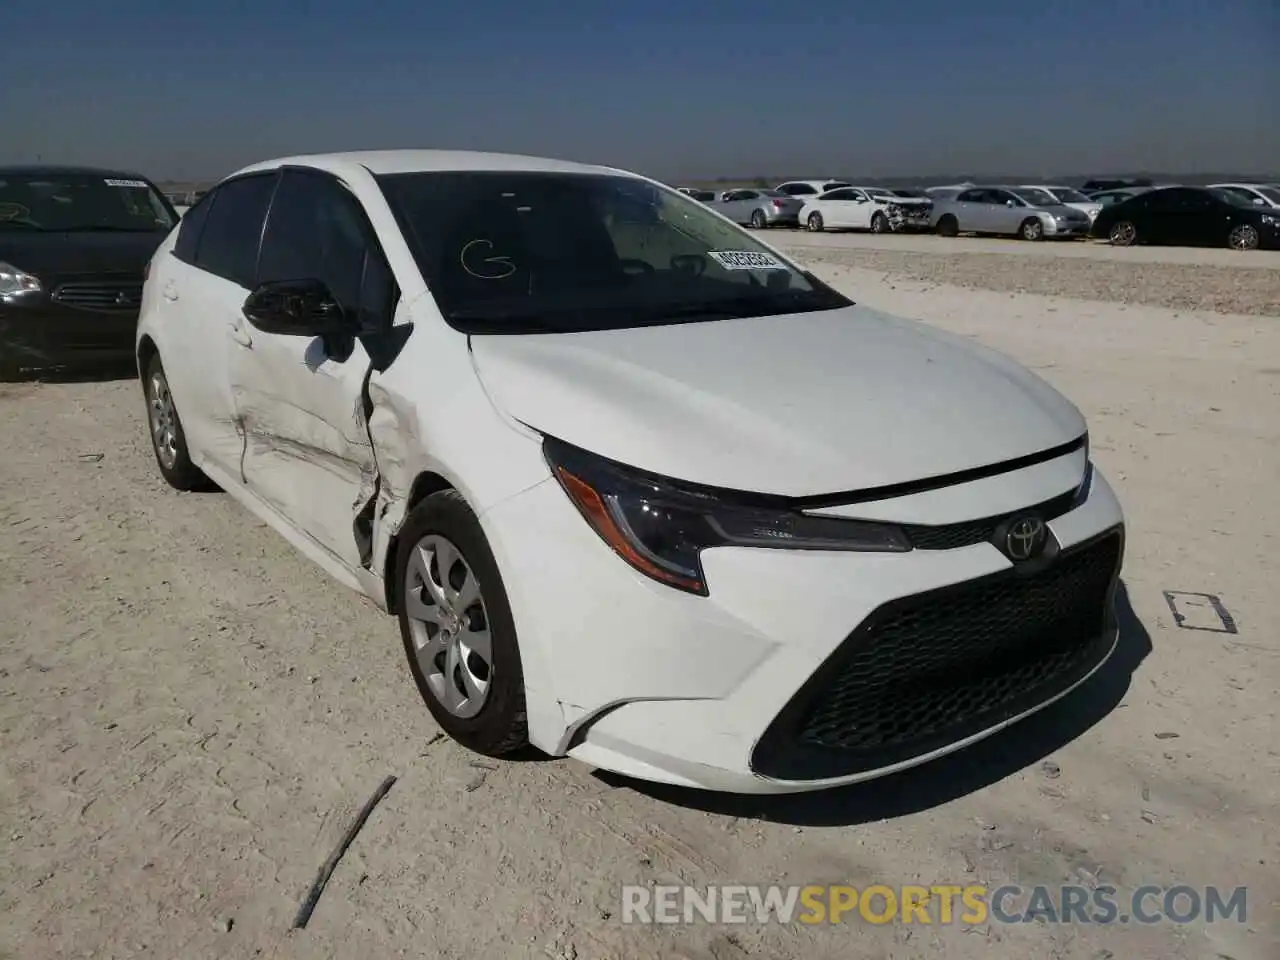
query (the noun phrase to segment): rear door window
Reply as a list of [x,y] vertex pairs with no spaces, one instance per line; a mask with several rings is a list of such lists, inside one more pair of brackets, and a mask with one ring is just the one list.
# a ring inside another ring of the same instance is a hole
[[272,171],[264,174],[254,174],[224,183],[218,187],[205,220],[196,251],[196,266],[250,290],[255,284],[258,255],[264,219],[276,184],[277,174]]

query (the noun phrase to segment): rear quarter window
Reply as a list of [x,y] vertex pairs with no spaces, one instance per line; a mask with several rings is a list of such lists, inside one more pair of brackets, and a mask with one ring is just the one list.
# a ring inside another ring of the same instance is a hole
[[173,248],[173,255],[188,264],[195,265],[198,246],[205,222],[212,204],[212,195],[203,198],[188,210],[179,223],[178,235]]

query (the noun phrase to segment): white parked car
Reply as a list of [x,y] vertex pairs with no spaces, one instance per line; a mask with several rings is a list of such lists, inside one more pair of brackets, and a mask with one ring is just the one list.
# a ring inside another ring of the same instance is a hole
[[[526,744],[635,777],[727,791],[788,792],[863,780],[926,761],[1000,730],[1079,686],[1110,656],[1118,634],[1112,605],[1123,552],[1122,513],[1110,486],[1090,464],[1085,422],[1075,407],[1030,371],[965,339],[854,304],[765,243],[679,192],[614,169],[506,155],[408,151],[290,158],[248,167],[221,183],[183,218],[150,263],[136,344],[160,473],[179,490],[214,482],[332,575],[397,616],[410,671],[439,726],[471,749],[502,756]],[[379,643],[378,637],[330,636],[329,644]]]
[[1224,190],[1241,198],[1246,202],[1265,209],[1280,209],[1280,186],[1268,184],[1254,183],[1222,183],[1209,185],[1210,189]]
[[787,181],[777,185],[775,189],[780,193],[803,200],[812,198],[842,187],[851,186],[847,181],[831,178],[826,179]]
[[1050,203],[1064,206],[1084,212],[1092,223],[1104,205],[1101,201],[1096,200],[1076,189],[1064,186],[1031,184],[1021,186],[1025,189],[1037,190],[1047,195]]
[[799,223],[811,232],[819,232],[832,229],[862,229],[877,233],[929,228],[932,200],[926,197],[901,197],[883,188],[849,186],[836,189],[807,200],[799,213]]

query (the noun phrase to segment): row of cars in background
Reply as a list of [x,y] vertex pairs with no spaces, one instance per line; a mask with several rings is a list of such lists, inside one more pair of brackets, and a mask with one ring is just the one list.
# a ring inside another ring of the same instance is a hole
[[1081,189],[1055,184],[989,185],[968,183],[922,188],[892,188],[858,185],[836,179],[785,181],[773,188],[743,187],[716,192],[689,187],[677,188],[741,224],[760,229],[777,226],[798,227],[813,231],[852,229],[876,233],[927,231],[950,237],[965,234],[1017,237],[1029,241],[1094,237],[1122,246],[1144,243],[1228,247],[1241,250],[1280,246],[1280,183],[1222,183],[1205,186],[1094,181]]

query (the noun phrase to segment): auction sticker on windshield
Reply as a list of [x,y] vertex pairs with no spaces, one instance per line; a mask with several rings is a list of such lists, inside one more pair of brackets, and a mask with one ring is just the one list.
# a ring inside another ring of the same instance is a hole
[[147,183],[143,181],[123,179],[106,179],[104,184],[114,187],[137,188],[147,188]]
[[784,265],[774,257],[766,253],[747,251],[708,251],[708,255],[715,259],[723,269],[730,270],[785,269]]

